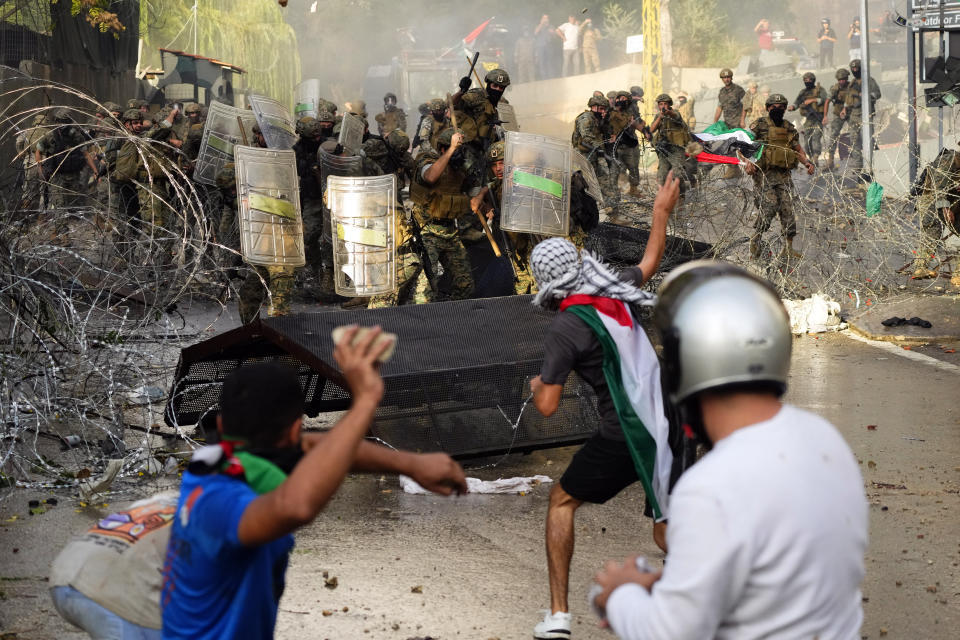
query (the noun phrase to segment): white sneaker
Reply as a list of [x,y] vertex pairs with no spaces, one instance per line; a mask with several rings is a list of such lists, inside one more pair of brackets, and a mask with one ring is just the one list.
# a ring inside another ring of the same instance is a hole
[[543,621],[537,624],[534,629],[533,637],[538,640],[544,640],[559,639],[568,640],[571,636],[571,621],[572,617],[570,613],[566,612],[551,613],[548,611],[545,616]]

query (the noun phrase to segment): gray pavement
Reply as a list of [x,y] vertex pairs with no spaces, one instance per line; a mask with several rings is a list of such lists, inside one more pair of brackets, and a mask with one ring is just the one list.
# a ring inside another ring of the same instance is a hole
[[[324,515],[299,533],[279,617],[277,638],[405,638],[414,637],[527,639],[549,597],[542,536],[549,486],[541,486],[526,496],[474,495],[453,499],[404,495],[393,477],[350,476]],[[950,638],[960,626],[960,556],[956,534],[960,527],[960,420],[954,391],[960,372],[959,366],[887,343],[867,343],[853,335],[831,334],[795,338],[789,402],[823,415],[838,426],[860,461],[870,505],[870,542],[864,586],[864,638]],[[129,493],[83,507],[65,492],[56,495],[60,501],[46,513],[28,517],[27,500],[52,496],[50,492],[22,489],[6,494],[0,505],[0,628],[7,638],[83,638],[58,619],[46,594],[45,576],[51,559],[70,535],[130,499]],[[577,545],[570,579],[575,639],[610,638],[609,632],[598,629],[584,599],[589,580],[604,559],[641,552],[658,564],[663,560],[650,538],[650,522],[642,517],[643,491],[636,484],[606,505],[585,507],[577,516]],[[567,448],[506,457],[498,467],[471,470],[468,474],[486,479],[541,473],[558,479],[575,449]],[[323,571],[339,578],[336,590],[324,587]]]

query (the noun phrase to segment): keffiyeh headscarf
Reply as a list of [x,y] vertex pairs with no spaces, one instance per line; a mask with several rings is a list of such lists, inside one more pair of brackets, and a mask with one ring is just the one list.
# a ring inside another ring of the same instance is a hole
[[632,284],[622,280],[596,257],[586,250],[580,252],[567,238],[553,237],[536,244],[531,257],[531,269],[539,290],[532,303],[545,306],[575,294],[610,298],[640,305],[652,305],[655,301],[655,295],[639,289]]

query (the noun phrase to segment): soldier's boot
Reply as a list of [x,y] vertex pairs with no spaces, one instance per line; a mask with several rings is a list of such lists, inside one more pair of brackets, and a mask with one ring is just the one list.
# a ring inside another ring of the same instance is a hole
[[634,197],[640,197],[641,193],[637,185],[631,184],[627,195]]
[[914,270],[912,276],[913,279],[928,279],[937,277],[937,272],[928,268],[927,259],[919,258],[914,261]]
[[750,255],[751,259],[756,260],[760,258],[761,249],[760,242],[760,236],[756,234],[751,236],[749,244]]

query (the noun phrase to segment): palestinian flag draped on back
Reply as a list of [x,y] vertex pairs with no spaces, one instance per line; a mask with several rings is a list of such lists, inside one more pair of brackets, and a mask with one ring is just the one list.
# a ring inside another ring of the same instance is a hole
[[749,160],[755,161],[759,160],[763,147],[762,143],[756,142],[754,134],[746,129],[728,127],[723,121],[719,121],[708,127],[703,133],[694,134],[694,137],[705,150],[696,156],[697,161],[705,163],[717,163],[740,164],[737,152]]
[[661,521],[667,517],[667,506],[673,455],[669,445],[669,424],[665,414],[660,378],[659,361],[647,336],[623,301],[609,298],[578,294],[565,298],[559,308],[572,312],[589,326],[601,344],[604,353],[602,368],[636,470],[654,514],[655,521]]

